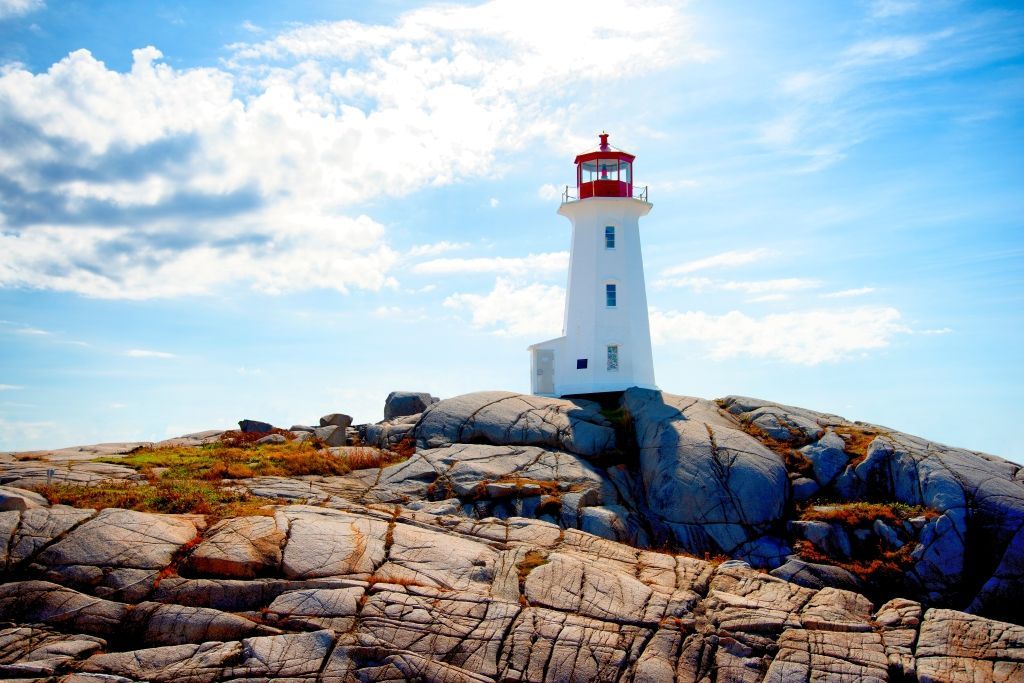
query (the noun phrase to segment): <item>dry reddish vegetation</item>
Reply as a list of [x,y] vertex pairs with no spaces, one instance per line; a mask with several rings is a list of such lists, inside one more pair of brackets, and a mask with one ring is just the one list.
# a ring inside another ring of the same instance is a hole
[[855,466],[859,464],[866,458],[868,446],[882,432],[878,430],[866,427],[848,425],[833,427],[833,431],[844,439],[845,444],[844,451],[850,456],[849,465]]
[[799,519],[807,521],[837,522],[848,528],[860,527],[865,528],[873,524],[875,520],[880,519],[887,523],[894,524],[910,518],[919,516],[932,517],[937,516],[937,512],[921,506],[910,506],[900,503],[881,503],[853,502],[811,506],[800,512]]
[[[913,563],[910,556],[915,544],[910,541],[898,549],[887,548],[879,538],[872,536],[870,542],[857,542],[854,536],[849,534],[854,556],[846,562],[822,552],[809,542],[802,540],[795,542],[795,549],[805,561],[842,567],[871,586],[888,586],[899,585],[906,571]],[[911,518],[921,516],[929,518],[939,515],[936,511],[920,506],[910,506],[900,503],[880,503],[855,502],[850,503],[810,506],[801,512],[799,518],[806,521],[818,521],[841,524],[848,532],[857,529],[870,529],[876,520],[881,520],[894,527]]]
[[886,550],[878,549],[877,555],[873,557],[854,558],[849,561],[842,561],[821,552],[809,542],[800,540],[793,545],[800,557],[809,562],[836,566],[847,570],[870,586],[900,586],[906,572],[913,563],[911,558],[912,544],[907,544],[898,550]]
[[813,471],[813,467],[810,461],[797,449],[806,445],[807,440],[781,441],[773,438],[760,428],[749,421],[741,420],[741,425],[746,432],[782,458],[787,471],[800,473],[801,475],[810,477]]

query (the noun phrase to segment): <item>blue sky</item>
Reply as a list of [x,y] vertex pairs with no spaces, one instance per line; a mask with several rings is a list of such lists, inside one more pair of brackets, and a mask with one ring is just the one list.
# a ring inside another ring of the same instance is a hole
[[376,421],[390,389],[426,390],[443,397],[480,389],[529,390],[527,345],[559,334],[567,264],[568,222],[556,215],[560,187],[574,178],[572,158],[606,128],[613,143],[637,155],[636,181],[649,185],[653,211],[641,223],[658,384],[666,391],[714,398],[736,392],[809,407],[1024,461],[1012,413],[1024,395],[1024,13],[1014,3],[890,0],[839,3],[677,2],[300,3],[84,2],[0,0],[0,449],[25,449],[114,440],[155,439],[256,417],[286,426],[338,410]]

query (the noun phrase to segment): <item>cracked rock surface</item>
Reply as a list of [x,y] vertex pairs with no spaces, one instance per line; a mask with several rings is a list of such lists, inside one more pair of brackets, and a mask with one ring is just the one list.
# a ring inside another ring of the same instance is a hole
[[[736,560],[717,565],[701,559],[640,549],[542,521],[524,518],[469,520],[378,504],[365,506],[348,503],[338,507],[278,506],[276,517],[243,518],[201,529],[169,516],[109,510],[60,533],[58,559],[76,567],[128,568],[167,561],[134,600],[101,598],[91,586],[68,587],[35,578],[27,567],[1,586],[0,676],[34,679],[160,681],[201,681],[275,679],[302,681],[494,681],[505,680],[598,681],[827,680],[1016,681],[1024,674],[1024,627],[901,599],[877,607],[861,594],[833,588],[809,589],[760,572]],[[282,532],[280,565],[261,564],[262,578],[177,578],[174,571],[196,566],[189,558],[209,543],[218,546],[217,558],[250,557],[254,539],[273,537]],[[144,546],[145,563],[127,559],[141,529],[178,534],[172,546],[195,529],[201,540],[177,555]],[[107,534],[102,554],[83,542],[115,520],[130,522],[133,534]]]

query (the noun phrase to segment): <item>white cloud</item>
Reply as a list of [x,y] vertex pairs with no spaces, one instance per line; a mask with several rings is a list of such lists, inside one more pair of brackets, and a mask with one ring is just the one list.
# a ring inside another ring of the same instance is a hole
[[562,197],[563,190],[550,183],[546,183],[538,189],[538,196],[545,201],[553,201]]
[[469,243],[464,242],[460,243],[454,243],[447,241],[442,241],[437,243],[418,245],[414,246],[407,251],[406,255],[412,257],[417,257],[432,256],[451,251],[461,250],[469,246]]
[[402,317],[403,309],[398,306],[378,306],[372,313],[373,316],[381,319],[396,318]]
[[568,272],[569,252],[563,251],[537,254],[531,254],[525,257],[489,257],[467,258],[447,258],[435,259],[415,264],[412,268],[413,273],[442,275],[492,273],[519,276],[535,276],[545,274]]
[[48,331],[37,328],[31,327],[24,327],[16,328],[15,333],[24,335],[33,336],[49,336],[51,333]]
[[26,443],[38,443],[45,439],[52,443],[65,440],[66,436],[59,425],[52,421],[30,421],[8,420],[0,415],[0,450],[6,450],[17,447],[23,448]]
[[125,355],[135,358],[151,358],[168,359],[177,358],[176,354],[156,350],[136,349],[132,349],[125,352]]
[[261,368],[251,368],[243,366],[236,369],[236,373],[240,375],[246,376],[255,375],[259,375],[263,372]]
[[862,287],[858,288],[852,288],[823,294],[819,295],[823,298],[850,298],[865,295],[874,292],[876,288],[870,287]]
[[444,302],[445,307],[470,312],[473,327],[505,335],[520,336],[553,337],[557,335],[561,329],[564,306],[565,291],[562,287],[545,285],[540,283],[520,284],[509,278],[498,278],[493,289],[487,294],[458,293],[448,297]]
[[45,6],[43,0],[0,0],[0,20],[21,16],[41,9]]
[[916,11],[919,7],[917,0],[874,0],[870,7],[870,15],[876,18],[885,18],[902,15]]
[[717,316],[702,312],[651,311],[652,340],[658,345],[682,341],[695,341],[707,345],[711,358],[722,359],[745,356],[772,359],[802,365],[815,365],[825,362],[836,361],[888,346],[896,335],[908,333],[909,329],[900,322],[901,313],[892,307],[866,307],[848,310],[817,310],[768,315],[758,318],[736,311]]
[[4,384],[0,384],[0,391],[10,391],[23,389],[25,387],[18,385]]
[[727,291],[744,293],[749,296],[758,297],[752,301],[768,301],[782,299],[784,294],[816,288],[821,285],[820,281],[807,278],[786,278],[746,281],[721,281],[699,276],[689,277],[663,278],[655,281],[654,286],[660,289],[675,287],[683,287],[692,289],[696,292],[711,291]]
[[496,208],[498,207],[500,203],[499,199],[495,198],[491,197],[493,198],[490,198],[489,203],[490,208]]
[[264,29],[256,24],[249,20],[244,20],[240,26],[244,30],[251,33],[258,34],[263,33]]
[[667,276],[687,274],[712,268],[733,267],[763,260],[776,254],[773,250],[765,248],[758,248],[750,250],[732,250],[687,262],[664,270],[662,275]]
[[930,336],[943,335],[952,333],[954,330],[948,327],[944,327],[942,328],[929,329],[921,330],[917,330],[913,332],[916,334]]
[[[445,6],[404,13],[390,26],[344,21],[295,28],[262,42],[233,46],[232,57],[220,68],[176,69],[165,63],[154,46],[135,50],[129,72],[112,71],[86,50],[77,50],[41,74],[13,65],[0,72],[0,135],[23,142],[0,148],[0,287],[45,288],[101,297],[143,298],[200,294],[238,282],[272,293],[319,286],[343,291],[397,286],[389,271],[397,261],[383,228],[365,216],[345,215],[350,206],[491,174],[498,156],[539,144],[583,144],[567,133],[577,103],[561,95],[575,86],[602,85],[706,55],[689,37],[689,25],[676,6],[635,2],[561,3],[544,7],[545,22],[536,22],[521,1],[496,0],[472,7]],[[581,70],[577,57],[585,48],[607,57]],[[575,27],[568,35],[559,26],[563,19]]]

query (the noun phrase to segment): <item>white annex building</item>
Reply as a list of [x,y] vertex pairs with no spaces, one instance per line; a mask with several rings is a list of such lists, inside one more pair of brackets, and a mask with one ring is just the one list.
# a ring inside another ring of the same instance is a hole
[[558,396],[620,391],[633,387],[656,389],[638,222],[653,207],[647,200],[647,188],[634,188],[632,168],[635,157],[608,144],[608,134],[602,132],[598,149],[576,156],[576,191],[567,186],[558,212],[572,222],[572,238],[567,293],[563,326],[563,336],[531,346],[531,391],[537,395]]

